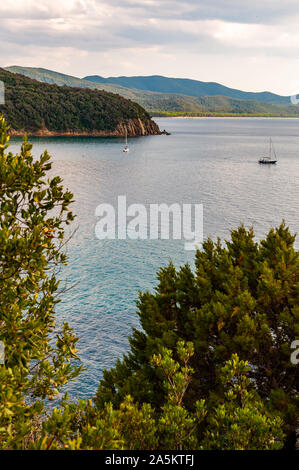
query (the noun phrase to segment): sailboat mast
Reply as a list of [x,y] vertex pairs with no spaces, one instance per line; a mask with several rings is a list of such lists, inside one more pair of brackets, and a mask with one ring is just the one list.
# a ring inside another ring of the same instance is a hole
[[274,158],[277,162],[277,158],[275,149],[273,144],[272,144],[274,156]]
[[125,127],[125,145],[123,149],[123,152],[129,152],[128,142],[127,133],[127,127]]
[[270,136],[270,150],[269,157],[271,161],[272,155],[272,140]]
[[270,140],[270,158],[273,159],[272,157],[272,153],[274,157],[274,161],[275,159],[277,162],[277,158],[274,146],[271,137]]

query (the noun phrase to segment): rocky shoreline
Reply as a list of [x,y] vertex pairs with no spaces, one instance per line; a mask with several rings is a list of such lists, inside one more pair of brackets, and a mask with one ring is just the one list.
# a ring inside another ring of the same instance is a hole
[[163,135],[161,134],[170,135],[166,130],[161,131],[156,123],[152,120],[145,121],[138,118],[136,119],[129,119],[128,121],[120,123],[114,131],[98,130],[86,131],[74,130],[62,131],[50,130],[45,127],[38,130],[32,131],[24,129],[15,129],[11,128],[9,134],[13,137],[19,137],[25,134],[29,136],[48,137],[63,136],[67,136],[71,137],[75,136],[82,137],[124,137],[127,129],[128,137],[146,136],[155,135]]

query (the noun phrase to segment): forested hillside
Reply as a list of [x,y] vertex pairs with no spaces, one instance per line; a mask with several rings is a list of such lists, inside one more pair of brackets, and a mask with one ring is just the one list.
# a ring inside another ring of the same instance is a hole
[[24,76],[16,74],[0,69],[0,79],[5,85],[5,105],[0,106],[0,110],[9,122],[13,134],[23,133],[25,131],[30,134],[47,135],[65,134],[88,135],[124,135],[126,126],[129,135],[142,135],[159,133],[158,127],[151,119],[148,113],[139,105],[118,95],[98,90],[85,89],[42,83]]

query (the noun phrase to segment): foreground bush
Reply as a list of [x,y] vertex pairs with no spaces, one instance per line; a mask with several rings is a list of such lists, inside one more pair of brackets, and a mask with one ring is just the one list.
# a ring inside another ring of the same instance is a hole
[[53,398],[68,380],[77,376],[81,369],[72,363],[76,358],[75,346],[77,339],[67,324],[57,325],[55,317],[55,306],[57,302],[58,282],[55,275],[60,265],[65,264],[65,256],[61,251],[64,241],[64,226],[74,219],[69,207],[73,197],[70,192],[64,190],[59,177],[48,180],[44,177],[51,167],[49,154],[45,151],[36,162],[31,153],[32,146],[24,139],[20,153],[16,155],[7,152],[9,138],[7,134],[8,126],[0,115],[0,321],[0,339],[5,344],[5,366],[0,366],[0,448],[21,448],[26,438],[39,428],[45,400]]
[[[49,419],[43,423],[40,438],[30,442],[29,447],[35,449],[66,449],[143,450],[153,449],[164,450],[217,449],[237,450],[266,449],[280,449],[283,444],[282,419],[271,416],[251,386],[247,376],[249,371],[247,364],[234,355],[220,372],[226,391],[223,403],[209,409],[204,400],[197,401],[192,412],[187,411],[183,404],[183,398],[192,378],[193,370],[188,364],[194,353],[192,343],[179,342],[177,350],[179,362],[173,360],[171,350],[163,349],[161,354],[153,356],[152,363],[163,375],[166,398],[165,404],[158,410],[145,403],[139,405],[128,395],[117,409],[112,407],[111,403],[105,405],[101,411],[89,401],[80,400],[79,405],[64,403],[60,410],[55,409]],[[200,428],[204,429],[202,439],[198,438]]]

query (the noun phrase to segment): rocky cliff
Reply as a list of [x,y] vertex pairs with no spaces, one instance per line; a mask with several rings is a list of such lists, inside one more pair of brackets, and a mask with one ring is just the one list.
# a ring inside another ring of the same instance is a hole
[[165,131],[161,132],[158,125],[151,119],[146,120],[142,120],[139,118],[135,118],[119,124],[117,126],[114,130],[92,130],[88,131],[72,129],[63,131],[55,130],[50,130],[43,126],[42,128],[37,130],[19,129],[10,128],[10,136],[22,136],[25,134],[32,136],[43,136],[47,137],[56,136],[80,136],[103,137],[124,137],[127,129],[128,137],[144,136],[165,134]]

